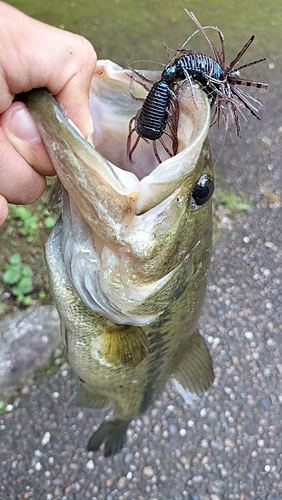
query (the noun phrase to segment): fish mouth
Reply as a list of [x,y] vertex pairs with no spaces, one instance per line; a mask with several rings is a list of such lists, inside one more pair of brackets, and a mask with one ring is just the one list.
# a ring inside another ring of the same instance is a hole
[[[130,162],[127,161],[127,139],[129,132],[129,122],[139,111],[148,92],[144,87],[143,79],[152,83],[160,79],[162,72],[125,70],[109,60],[98,61],[91,87],[89,105],[94,124],[93,143],[97,151],[109,162],[123,172],[126,171],[132,173],[131,180],[138,193],[135,208],[135,214],[143,213],[160,202],[174,191],[183,181],[194,167],[210,127],[210,105],[206,94],[196,85],[192,87],[190,83],[185,81],[179,86],[177,98],[179,109],[179,118],[177,130],[177,138],[178,144],[177,155],[170,158],[157,141],[158,153],[162,160],[160,164],[154,153],[152,142],[141,139]],[[171,147],[171,140],[167,134],[163,134],[162,138],[169,150]],[[132,142],[138,137],[136,133]],[[188,165],[186,159],[190,157]],[[129,182],[128,176],[125,182]]]
[[[152,141],[141,140],[130,162],[127,161],[127,139],[129,132],[129,122],[136,114],[142,105],[141,99],[145,99],[147,92],[136,80],[132,81],[132,74],[130,70],[126,70],[109,60],[99,60],[92,81],[89,99],[89,105],[94,127],[92,144],[84,138],[72,122],[67,119],[66,112],[42,89],[37,89],[27,94],[26,102],[37,123],[42,137],[53,164],[63,185],[69,193],[76,192],[76,199],[81,194],[77,192],[79,183],[84,193],[83,199],[88,196],[85,191],[92,192],[99,176],[99,185],[103,184],[108,196],[127,197],[126,209],[139,215],[147,211],[168,197],[197,168],[197,161],[210,127],[210,105],[206,94],[195,85],[183,81],[178,92],[179,118],[177,132],[178,147],[177,154],[171,158],[158,146],[159,153],[163,161],[159,164],[153,152]],[[154,83],[160,77],[161,72],[141,71],[137,73]],[[81,207],[84,213],[91,208],[83,203]],[[170,148],[170,139],[164,134],[163,139]],[[92,196],[90,203],[92,211],[94,201]],[[119,205],[125,204],[119,200]]]

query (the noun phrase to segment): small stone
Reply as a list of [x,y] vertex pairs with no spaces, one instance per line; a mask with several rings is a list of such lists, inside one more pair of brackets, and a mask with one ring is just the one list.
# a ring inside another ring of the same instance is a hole
[[50,441],[50,439],[51,435],[49,431],[45,432],[45,433],[41,441],[41,443],[43,446],[47,445]]
[[42,466],[40,462],[37,462],[35,465],[35,469],[36,471],[40,471],[42,468]]
[[197,483],[201,483],[203,480],[203,476],[199,475],[197,475],[193,477],[193,482]]
[[235,444],[231,439],[227,438],[224,440],[224,444],[226,447],[233,448],[235,447]]
[[126,464],[128,465],[132,462],[133,456],[133,454],[128,452],[128,453],[125,454],[124,459],[123,459]]
[[176,435],[177,431],[177,428],[175,424],[169,424],[169,434],[172,436]]
[[70,469],[75,470],[79,469],[78,468],[78,464],[76,463],[70,463],[69,465]]
[[117,488],[121,490],[124,489],[124,488],[126,484],[126,477],[124,476],[122,476],[118,479],[117,484]]
[[26,395],[29,393],[30,389],[29,385],[24,385],[21,390],[21,394]]
[[224,466],[220,471],[221,477],[226,477],[228,476],[228,472],[226,468],[225,470]]
[[89,460],[86,464],[86,469],[89,470],[93,470],[94,468],[94,462],[91,460]]
[[150,419],[147,415],[143,415],[142,418],[143,424],[147,426],[150,425]]
[[208,443],[207,439],[203,439],[200,443],[200,446],[204,448],[207,448],[208,447]]
[[152,467],[150,466],[145,466],[143,469],[143,475],[148,478],[152,477],[154,473]]
[[215,440],[211,440],[210,443],[211,448],[218,451],[222,451],[223,450],[223,446],[222,443],[219,442]]
[[197,494],[195,493],[190,493],[189,498],[189,500],[199,500],[199,498]]

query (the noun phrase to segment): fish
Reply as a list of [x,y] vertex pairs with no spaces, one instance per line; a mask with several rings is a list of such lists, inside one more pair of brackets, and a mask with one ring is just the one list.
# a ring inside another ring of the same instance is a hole
[[[62,212],[45,245],[51,292],[60,316],[63,341],[70,364],[80,379],[80,386],[69,402],[74,406],[96,409],[115,408],[111,418],[103,421],[87,443],[88,450],[97,452],[103,444],[105,457],[121,451],[126,442],[127,429],[132,420],[150,408],[170,378],[174,379],[184,392],[199,394],[207,390],[214,380],[212,361],[207,345],[197,326],[205,294],[212,247],[212,216],[213,164],[207,135],[210,124],[210,105],[204,91],[183,81],[177,92],[179,110],[177,155],[157,163],[151,142],[141,141],[129,166],[126,147],[129,123],[140,107],[140,102],[132,97],[130,72],[109,60],[100,60],[93,76],[89,100],[94,129],[92,140],[86,139],[67,117],[66,110],[44,89],[35,89],[27,93],[25,101],[36,123],[62,186]],[[148,92],[134,80],[134,94],[143,100]],[[157,81],[161,73],[142,71],[147,80]]]

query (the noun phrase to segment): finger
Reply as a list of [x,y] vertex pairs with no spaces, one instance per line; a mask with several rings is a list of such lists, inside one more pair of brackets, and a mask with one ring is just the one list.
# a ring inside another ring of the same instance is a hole
[[[0,28],[1,35],[0,40],[0,65],[5,71],[0,72],[0,112],[5,111],[9,107],[14,96],[21,92],[27,91],[33,88],[45,87],[62,102],[68,113],[69,118],[77,125],[86,137],[91,133],[93,128],[88,105],[89,89],[96,63],[96,54],[90,42],[80,36],[55,28],[29,17],[5,3],[0,2],[1,7]],[[20,41],[15,50],[15,39]],[[22,68],[21,74],[19,79],[19,68]]]
[[8,203],[5,197],[1,195],[0,196],[0,226],[4,223],[8,215]]
[[19,102],[16,102],[11,105],[9,109],[0,116],[0,124],[6,135],[16,151],[25,159],[26,163],[30,164],[37,172],[43,175],[54,175],[55,171],[52,165],[34,120],[23,103]]
[[4,131],[0,127],[0,194],[5,197],[9,203],[27,204],[35,201],[44,193],[46,182],[45,177],[33,169],[20,154],[16,151],[7,137]]
[[86,138],[93,133],[93,124],[89,109],[89,90],[96,64],[97,59],[96,54],[90,42],[81,36],[72,34],[73,42],[77,56],[75,60],[73,60],[68,69],[70,77],[64,87],[57,93],[50,82],[48,89],[64,107],[67,110],[68,116],[79,128]]

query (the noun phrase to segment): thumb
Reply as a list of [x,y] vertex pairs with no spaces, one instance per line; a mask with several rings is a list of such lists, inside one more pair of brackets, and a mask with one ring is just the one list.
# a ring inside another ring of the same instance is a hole
[[55,171],[52,165],[42,140],[35,122],[24,103],[19,102],[15,102],[0,116],[0,124],[6,136],[13,147],[15,152],[13,154],[14,158],[14,162],[16,165],[16,159],[19,155],[40,174],[45,175],[54,175]]

